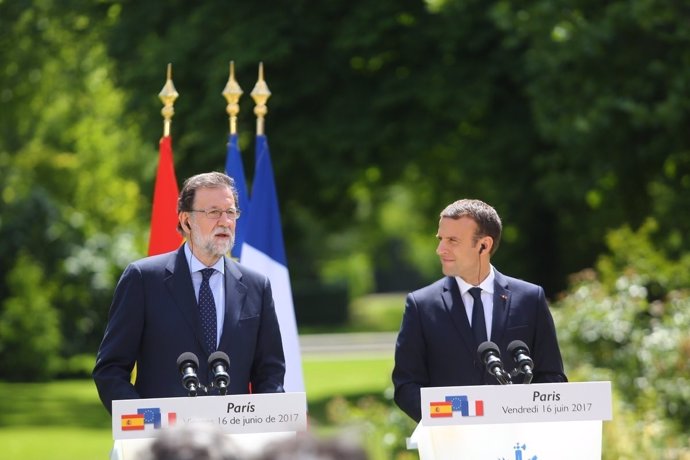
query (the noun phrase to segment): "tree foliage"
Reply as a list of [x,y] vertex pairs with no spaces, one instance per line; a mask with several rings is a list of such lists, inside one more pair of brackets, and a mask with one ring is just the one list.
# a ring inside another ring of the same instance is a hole
[[[504,270],[545,284],[552,295],[565,286],[565,276],[590,264],[604,247],[603,234],[627,222],[636,227],[652,214],[669,228],[663,249],[678,252],[684,248],[687,223],[677,213],[687,206],[687,194],[673,194],[690,186],[685,90],[690,76],[684,69],[688,56],[685,6],[647,0],[598,3],[575,0],[521,2],[456,0],[428,3],[417,1],[284,2],[265,9],[261,3],[207,1],[202,4],[173,0],[165,10],[139,2],[114,2],[119,17],[108,39],[110,55],[119,63],[118,83],[128,89],[129,106],[150,138],[160,129],[151,89],[161,85],[165,63],[174,62],[176,84],[181,94],[174,123],[180,176],[222,167],[225,126],[221,95],[228,61],[235,60],[240,85],[248,92],[254,83],[258,62],[263,60],[272,92],[267,123],[283,210],[289,260],[306,260],[291,269],[296,277],[330,277],[326,273],[348,273],[354,284],[381,289],[403,288],[438,275],[432,263],[435,216],[448,202],[463,196],[479,197],[495,205],[506,221],[506,242],[497,258]],[[250,111],[253,104],[246,95],[241,101],[242,144],[251,178],[253,118]],[[380,276],[371,281],[373,273],[393,274],[402,266],[418,266],[416,277]],[[384,222],[393,210],[413,224],[392,227]],[[390,241],[400,254],[395,265],[373,254],[397,254]],[[412,201],[399,199],[400,190],[413,190]]]
[[651,222],[635,233],[625,228],[611,233],[608,244],[611,253],[600,257],[597,270],[587,270],[573,277],[567,294],[556,303],[555,317],[567,371],[571,379],[594,379],[598,375],[612,382],[617,399],[622,407],[617,415],[624,420],[638,420],[624,428],[619,422],[608,428],[625,434],[615,446],[616,454],[612,458],[632,458],[641,455],[647,458],[682,458],[690,452],[687,437],[677,436],[690,422],[690,367],[690,341],[686,332],[690,326],[690,278],[687,260],[671,261],[659,256],[661,250],[652,243],[652,236],[659,231]]
[[[42,380],[54,375],[59,359],[59,354],[62,338],[59,327],[59,318],[58,313],[51,303],[56,286],[46,283],[45,276],[40,267],[24,254],[20,254],[16,261],[16,265],[7,277],[10,293],[0,313],[0,365],[13,371],[6,374],[8,379],[20,381]],[[42,289],[35,288],[42,285]]]
[[[266,2],[172,0],[163,4],[122,0],[0,1],[0,171],[0,238],[0,317],[34,300],[9,275],[24,266],[43,274],[32,279],[56,288],[42,291],[47,316],[59,318],[62,357],[95,350],[116,278],[124,264],[144,252],[158,137],[161,133],[160,101],[155,95],[164,83],[166,64],[173,63],[173,79],[180,94],[172,123],[177,177],[223,168],[228,124],[221,92],[227,79],[228,61],[235,60],[236,77],[246,93],[241,100],[240,131],[248,178],[252,176],[254,120],[250,93],[262,60],[271,92],[267,124],[282,211],[289,264],[295,286],[347,282],[352,296],[374,290],[410,290],[439,276],[433,237],[439,210],[459,197],[477,197],[494,205],[505,221],[504,241],[494,263],[505,272],[543,284],[552,298],[567,285],[567,275],[592,265],[610,244],[613,255],[600,263],[602,282],[607,283],[638,260],[637,275],[666,274],[648,292],[661,298],[683,281],[670,266],[687,267],[690,196],[690,161],[687,89],[690,85],[687,5],[659,0],[596,2],[581,0],[506,0]],[[647,239],[658,255],[627,244],[646,221],[658,227]],[[635,305],[627,297],[615,306]]]
[[[5,63],[0,71],[3,109],[0,113],[0,196],[2,204],[0,223],[0,315],[2,326],[0,333],[0,363],[13,371],[15,378],[43,378],[52,376],[59,367],[57,359],[94,350],[101,337],[114,283],[125,262],[140,251],[144,222],[140,197],[141,171],[155,166],[155,151],[139,142],[138,128],[123,116],[121,92],[112,85],[110,64],[102,41],[101,26],[108,25],[87,2],[74,2],[72,9],[64,9],[62,5],[46,1],[0,3],[0,49]],[[26,359],[31,354],[42,359]]]

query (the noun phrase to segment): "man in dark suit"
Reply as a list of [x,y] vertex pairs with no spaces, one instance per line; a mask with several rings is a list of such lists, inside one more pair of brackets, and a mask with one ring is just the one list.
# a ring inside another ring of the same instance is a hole
[[[477,347],[487,339],[497,344],[503,357],[507,357],[507,345],[514,340],[521,340],[529,347],[534,364],[533,383],[566,382],[553,320],[548,308],[543,287],[500,274],[490,263],[490,257],[497,251],[502,231],[501,219],[492,207],[478,200],[459,200],[446,207],[440,215],[437,251],[445,277],[428,286],[408,294],[404,314],[396,345],[393,378],[396,404],[417,422],[421,419],[421,407],[420,388],[428,387],[497,384],[496,379],[487,372],[477,356]],[[506,371],[510,371],[512,359],[504,359]]]
[[[123,273],[116,288],[103,340],[99,349],[93,375],[101,400],[108,411],[112,411],[112,400],[187,396],[176,361],[183,352],[193,352],[199,359],[198,377],[203,385],[212,382],[206,359],[217,349],[229,355],[229,394],[249,393],[249,388],[256,393],[283,392],[285,363],[280,332],[269,281],[265,276],[241,266],[226,256],[234,243],[235,224],[240,212],[237,208],[237,193],[232,179],[224,174],[213,172],[190,177],[184,184],[178,200],[178,229],[187,240],[177,251],[143,259],[130,264]],[[130,384],[131,374],[136,362],[137,368],[135,384]]]

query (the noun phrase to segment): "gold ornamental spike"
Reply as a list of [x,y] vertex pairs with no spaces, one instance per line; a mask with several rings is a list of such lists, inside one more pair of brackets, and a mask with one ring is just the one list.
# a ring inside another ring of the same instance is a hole
[[163,137],[170,135],[171,120],[174,114],[174,110],[173,106],[175,101],[179,95],[174,86],[172,79],[172,68],[171,63],[168,63],[167,68],[167,77],[166,82],[159,94],[159,97],[164,105],[161,113],[164,118],[164,124]]
[[254,114],[257,116],[256,135],[264,135],[264,118],[268,111],[266,103],[271,94],[271,93],[264,79],[263,70],[263,62],[260,62],[259,67],[258,81],[251,93],[251,96],[255,102]]
[[229,78],[223,91],[222,94],[225,98],[227,102],[226,111],[229,116],[229,127],[231,135],[237,133],[237,116],[240,110],[238,102],[243,92],[237,81],[235,80],[234,69],[234,61],[230,61],[229,74]]

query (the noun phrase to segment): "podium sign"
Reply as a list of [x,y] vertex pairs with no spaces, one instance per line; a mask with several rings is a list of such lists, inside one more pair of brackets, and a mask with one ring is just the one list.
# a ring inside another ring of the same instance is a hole
[[589,382],[585,383],[567,383],[491,386],[435,387],[421,389],[422,423],[426,426],[491,424],[541,422],[600,420],[608,420],[612,419],[611,390],[610,382]]
[[518,459],[601,460],[602,420],[612,419],[611,382],[590,382],[585,383],[567,383],[491,386],[469,386],[425,388],[421,390],[422,420],[410,439],[409,447],[419,449],[420,460],[481,460],[492,459],[509,460]]
[[113,439],[120,440],[151,438],[156,436],[158,430],[169,426],[207,423],[218,426],[224,433],[231,434],[264,433],[305,431],[307,427],[306,408],[307,410],[306,395],[303,391],[293,393],[281,393],[171,398],[120,400],[113,401],[112,409],[112,421]]

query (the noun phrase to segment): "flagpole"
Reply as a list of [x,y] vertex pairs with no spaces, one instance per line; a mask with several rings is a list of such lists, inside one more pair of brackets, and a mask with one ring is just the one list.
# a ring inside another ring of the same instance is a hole
[[227,102],[226,111],[229,117],[229,129],[231,135],[237,134],[237,116],[240,110],[238,102],[243,92],[235,78],[234,69],[234,61],[230,61],[229,76],[227,83],[222,93]]
[[235,78],[234,65],[234,61],[230,61],[229,68],[229,77],[226,85],[222,93],[227,102],[226,111],[229,117],[229,132],[225,167],[225,171],[227,175],[233,178],[237,193],[235,205],[242,211],[243,218],[237,221],[235,232],[235,243],[231,251],[232,258],[240,259],[244,242],[250,208],[249,195],[246,182],[243,163],[239,146],[237,131],[237,116],[240,110],[239,104],[239,100],[243,92]]
[[243,265],[265,274],[270,280],[276,313],[280,327],[286,366],[284,386],[286,392],[305,391],[301,360],[301,353],[287,259],[285,251],[275,179],[273,172],[268,144],[264,130],[264,118],[268,111],[266,103],[271,94],[263,76],[263,63],[259,64],[259,79],[251,93],[256,105],[253,112],[257,115],[256,136],[256,155],[250,215],[241,260]]
[[167,68],[167,77],[166,82],[159,94],[159,97],[165,106],[161,109],[161,113],[164,119],[164,123],[163,136],[165,137],[170,136],[171,126],[171,120],[174,115],[174,103],[179,95],[174,86],[172,79],[172,67],[171,63],[168,63]]
[[178,188],[173,159],[171,129],[171,120],[174,113],[174,103],[179,95],[175,89],[172,80],[172,68],[169,62],[167,68],[167,78],[159,97],[164,105],[161,113],[164,119],[163,135],[159,142],[159,159],[155,177],[148,254],[153,255],[165,253],[176,249],[182,241],[182,237],[177,230],[177,206]]
[[[172,80],[172,65],[168,62],[166,82],[158,95],[164,106],[161,112],[164,119],[163,136],[159,142],[159,159],[155,177],[152,206],[148,250],[148,256],[166,253],[175,249],[182,243],[182,236],[176,231],[177,215],[176,208],[177,204],[178,188],[175,174],[172,147],[172,140],[170,136],[171,126],[171,120],[174,114],[174,103],[179,95],[175,89]],[[130,378],[133,385],[136,381],[138,363],[135,363]]]
[[255,104],[254,112],[257,117],[256,135],[264,135],[264,118],[268,111],[266,103],[271,94],[271,93],[264,79],[263,70],[263,62],[259,62],[259,68],[258,79],[251,93],[250,93],[256,105]]

